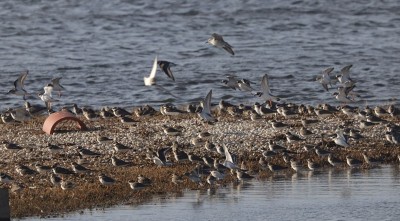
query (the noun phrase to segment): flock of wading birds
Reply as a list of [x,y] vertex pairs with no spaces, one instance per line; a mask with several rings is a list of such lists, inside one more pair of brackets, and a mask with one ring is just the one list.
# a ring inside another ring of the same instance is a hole
[[[322,167],[308,158],[306,167],[296,158],[301,151],[310,153],[314,152],[322,159],[326,159],[329,164],[334,167],[347,165],[353,169],[365,165],[375,166],[382,163],[382,159],[376,156],[368,156],[363,152],[363,160],[356,159],[349,156],[342,160],[333,156],[335,151],[339,151],[343,148],[351,148],[350,140],[365,139],[365,132],[371,128],[380,126],[384,128],[386,142],[393,146],[394,155],[397,150],[400,140],[399,111],[393,104],[385,108],[378,106],[372,109],[368,107],[362,109],[345,105],[335,107],[325,104],[314,107],[310,105],[298,105],[290,103],[279,103],[280,99],[272,94],[267,73],[262,78],[260,91],[255,90],[248,79],[238,79],[233,75],[222,81],[227,87],[260,97],[265,103],[255,103],[252,107],[241,104],[237,106],[221,100],[217,108],[211,106],[212,90],[199,105],[189,104],[185,110],[180,109],[170,103],[162,105],[158,111],[148,105],[134,109],[132,113],[120,107],[106,108],[95,110],[86,107],[80,108],[75,104],[69,108],[64,107],[61,111],[69,111],[90,121],[102,118],[117,117],[125,125],[136,125],[141,123],[133,119],[132,114],[137,117],[158,115],[177,116],[185,114],[191,114],[196,115],[208,125],[218,125],[218,120],[213,109],[218,109],[220,117],[224,114],[238,118],[246,118],[259,122],[269,118],[268,124],[278,133],[282,133],[286,139],[288,145],[295,143],[306,143],[309,136],[319,136],[323,142],[316,144],[305,144],[302,150],[285,147],[276,140],[270,139],[266,148],[260,151],[259,165],[261,169],[268,169],[275,173],[292,169],[296,172],[307,170],[313,171]],[[204,145],[203,155],[195,155],[187,150],[183,150],[177,142],[173,143],[171,147],[161,147],[146,157],[160,167],[170,166],[183,161],[189,161],[197,165],[194,169],[182,175],[172,174],[172,182],[178,185],[186,175],[191,181],[201,185],[205,182],[213,186],[223,179],[231,172],[240,181],[252,179],[256,176],[247,169],[245,161],[238,163],[238,156],[230,152],[227,146],[223,143],[212,143],[212,133],[205,131],[192,140],[193,145]],[[71,162],[71,169],[62,167],[58,163],[51,166],[35,164],[33,169],[21,164],[16,165],[15,172],[21,176],[35,176],[40,173],[50,173],[50,182],[55,186],[59,186],[64,190],[74,188],[75,184],[68,180],[68,175],[79,174],[92,174],[86,158],[103,157],[101,153],[79,146],[78,150],[80,157],[77,162]],[[17,125],[21,122],[25,122],[36,116],[54,112],[50,104],[59,101],[52,96],[53,91],[58,92],[59,98],[64,88],[60,83],[60,78],[56,78],[44,87],[44,92],[37,94],[46,105],[32,105],[26,101],[24,108],[8,109],[1,114],[1,118],[4,124]],[[333,94],[338,101],[344,103],[353,102],[359,95],[353,91],[356,82],[350,77],[351,64],[341,69],[338,75],[334,76],[330,75],[335,68],[328,68],[316,79],[327,92],[334,84],[340,84],[337,91]],[[166,61],[158,61],[156,56],[150,76],[143,79],[146,86],[154,85],[157,65],[173,80],[175,79],[171,70],[173,63]],[[339,122],[340,115],[346,115],[348,120],[359,124],[353,128],[338,124],[336,130],[323,133],[318,129],[318,125],[326,124],[328,119]],[[10,186],[15,193],[25,187],[19,180],[0,170],[0,184]],[[24,81],[29,73],[25,70],[14,83],[14,88],[7,93],[23,96],[24,100],[28,94],[24,87]],[[132,151],[133,148],[106,137],[98,135],[97,139],[98,143],[111,143],[115,152],[123,153]],[[211,45],[221,48],[234,55],[232,47],[219,35],[214,33],[208,41]],[[140,174],[135,181],[131,179],[128,183],[133,190],[139,190],[151,185],[151,180]],[[183,133],[181,129],[170,126],[164,125],[162,129],[167,136],[181,136]],[[3,151],[19,151],[24,148],[15,143],[3,140]],[[99,174],[98,179],[102,185],[112,185],[116,183],[115,179],[104,174]],[[113,155],[111,159],[112,165],[118,167],[132,166],[131,162],[119,159]],[[63,148],[50,143],[47,148],[52,153],[62,152]],[[289,120],[296,122],[300,125],[300,131],[295,131]],[[272,164],[271,159],[282,158],[283,164]]]

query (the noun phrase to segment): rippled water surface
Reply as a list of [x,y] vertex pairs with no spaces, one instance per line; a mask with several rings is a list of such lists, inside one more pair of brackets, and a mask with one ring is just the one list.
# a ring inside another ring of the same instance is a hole
[[[398,164],[369,170],[338,170],[328,169],[318,172],[303,172],[299,174],[279,175],[262,180],[257,180],[214,190],[201,192],[195,191],[185,191],[182,196],[163,198],[154,198],[152,201],[139,206],[119,206],[99,211],[85,211],[83,215],[73,214],[60,218],[53,218],[48,220],[169,220],[314,220],[397,220],[400,216],[400,177]],[[33,218],[23,220],[37,220]]]
[[[251,103],[258,100],[252,96],[225,88],[220,82],[228,74],[234,74],[241,78],[247,78],[256,83],[258,89],[262,74],[270,73],[272,92],[290,102],[300,102],[314,104],[324,102],[337,104],[331,94],[323,90],[322,86],[315,82],[315,78],[323,69],[332,66],[337,70],[350,63],[354,65],[351,74],[357,82],[357,91],[362,95],[360,105],[387,104],[400,94],[399,80],[400,66],[400,2],[396,0],[369,1],[365,0],[325,1],[265,1],[257,0],[205,1],[163,0],[148,1],[142,0],[133,1],[123,0],[110,1],[102,0],[85,1],[77,0],[59,0],[51,1],[29,0],[6,0],[0,2],[0,88],[0,103],[2,108],[21,105],[23,98],[5,95],[21,70],[29,69],[30,73],[26,81],[26,89],[32,93],[39,91],[54,76],[63,76],[62,82],[68,90],[60,100],[59,106],[75,103],[99,107],[104,105],[133,106],[144,104],[160,104],[169,101],[176,103],[194,102],[205,96],[209,89],[213,89],[213,103],[222,98],[235,102]],[[143,76],[148,75],[155,56],[178,64],[173,70],[177,82],[168,79],[161,71],[157,76],[159,87],[144,87]],[[205,43],[213,31],[220,34],[234,47],[236,55],[232,56]],[[31,102],[41,102],[38,98],[32,97]]]

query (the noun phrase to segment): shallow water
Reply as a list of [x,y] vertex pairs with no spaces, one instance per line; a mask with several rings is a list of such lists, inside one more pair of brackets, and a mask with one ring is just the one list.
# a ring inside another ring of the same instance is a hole
[[[235,74],[241,78],[246,78],[256,83],[255,88],[259,88],[259,83],[263,74],[270,73],[272,92],[290,102],[317,104],[323,102],[337,104],[330,92],[325,92],[315,79],[322,69],[332,66],[337,70],[350,63],[354,64],[351,75],[357,82],[357,89],[362,99],[357,105],[389,104],[400,95],[398,72],[400,74],[400,37],[400,3],[396,0],[373,1],[361,0],[329,1],[303,1],[299,0],[285,1],[238,0],[226,1],[166,1],[162,0],[148,1],[142,0],[134,1],[120,0],[112,1],[98,0],[88,1],[72,0],[68,1],[60,0],[51,1],[31,0],[20,1],[6,0],[0,2],[0,88],[0,104],[2,109],[23,104],[22,98],[5,95],[21,70],[29,69],[30,73],[25,83],[28,91],[32,93],[39,91],[52,77],[63,76],[62,83],[67,89],[57,106],[62,106],[74,103],[98,107],[106,105],[127,107],[148,104],[158,105],[170,101],[176,103],[196,102],[205,96],[209,89],[213,89],[213,102],[218,102],[221,98],[238,103],[251,103],[258,100],[250,95],[228,89],[219,83],[228,74]],[[149,74],[154,57],[158,54],[160,59],[169,60],[179,65],[172,68],[177,82],[170,81],[160,70],[157,76],[159,87],[144,87],[143,77]],[[235,49],[236,55],[232,57],[225,52],[205,44],[212,32],[220,33]],[[32,97],[31,102],[42,103],[37,97]]]
[[[45,220],[158,220],[264,220],[398,220],[400,213],[398,209],[400,205],[400,169],[398,165],[394,165],[366,170],[340,170],[328,169],[318,172],[303,172],[299,174],[279,175],[262,180],[255,180],[238,185],[231,185],[225,188],[219,188],[213,191],[186,191],[180,196],[155,198],[150,202],[137,206],[118,206],[99,211],[85,211],[83,215],[73,214],[60,218],[53,218]],[[33,218],[23,220],[39,220]]]

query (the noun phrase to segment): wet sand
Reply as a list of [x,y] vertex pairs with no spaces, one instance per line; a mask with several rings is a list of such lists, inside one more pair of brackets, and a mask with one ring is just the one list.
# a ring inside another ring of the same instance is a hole
[[[15,183],[21,184],[24,188],[11,194],[11,207],[12,217],[39,216],[43,217],[90,208],[101,208],[118,204],[135,204],[149,199],[154,195],[180,194],[184,189],[206,189],[211,187],[206,182],[206,175],[202,179],[202,185],[195,184],[186,177],[177,185],[171,182],[172,173],[181,175],[194,169],[197,163],[188,162],[176,162],[172,154],[168,155],[173,165],[161,167],[156,165],[147,157],[162,147],[170,147],[176,140],[182,150],[201,156],[210,156],[225,159],[220,154],[206,150],[204,144],[194,145],[192,140],[197,137],[199,132],[208,132],[212,134],[210,142],[226,144],[230,152],[238,156],[238,165],[244,164],[251,174],[261,179],[275,175],[270,170],[261,166],[258,162],[264,150],[268,150],[268,141],[271,139],[293,151],[292,156],[300,163],[303,170],[307,170],[307,158],[325,167],[330,167],[325,157],[318,157],[314,151],[307,152],[302,148],[307,144],[321,144],[321,133],[332,134],[341,124],[345,128],[359,129],[364,137],[358,140],[350,140],[350,148],[337,147],[328,136],[320,148],[330,151],[336,157],[344,161],[347,155],[363,161],[362,152],[373,158],[380,159],[383,164],[398,163],[399,145],[393,144],[385,140],[385,126],[387,122],[378,124],[368,129],[360,129],[358,121],[337,112],[324,119],[314,126],[307,128],[316,133],[303,141],[287,142],[284,134],[288,130],[298,133],[301,126],[300,115],[286,120],[283,116],[268,116],[253,122],[247,113],[233,115],[215,112],[218,122],[213,125],[203,123],[196,114],[187,113],[176,116],[164,116],[158,113],[154,116],[131,117],[138,121],[134,127],[123,124],[116,117],[89,121],[80,116],[89,129],[85,131],[77,131],[73,122],[67,122],[57,127],[56,133],[50,136],[42,132],[42,125],[46,117],[42,116],[25,123],[9,124],[1,124],[1,140],[18,144],[24,149],[16,151],[6,150],[4,144],[1,148],[0,171],[13,177]],[[15,171],[16,165],[22,164],[34,170],[37,163],[49,166],[56,164],[71,169],[71,163],[78,161],[78,145],[99,153],[100,157],[87,157],[87,168],[92,170],[85,174],[63,175],[64,179],[74,183],[74,188],[65,191],[50,182],[50,172],[22,176]],[[114,153],[117,158],[133,163],[127,167],[115,167],[110,163],[113,152],[112,143],[100,143],[96,140],[97,135],[106,136],[133,149],[125,153]],[[153,183],[138,192],[129,187],[128,180],[136,180],[139,173],[149,178]],[[101,185],[98,179],[100,172],[116,179],[116,184],[109,186]],[[281,121],[289,125],[290,129],[274,130],[268,122],[273,119]],[[163,131],[163,125],[174,127],[182,131],[181,135],[177,136],[166,135]],[[236,182],[236,176],[227,171],[227,176],[214,188],[222,188],[226,183]],[[274,164],[291,166],[283,161],[281,153],[267,161]],[[48,143],[59,145],[63,150],[58,153],[51,153],[47,148]],[[399,119],[388,116],[383,118],[393,124],[399,125]],[[306,115],[306,119],[320,119],[314,115]],[[296,171],[289,169],[282,173],[291,175]],[[0,184],[1,187],[13,188],[11,184]],[[371,167],[364,162],[362,168],[367,169]]]

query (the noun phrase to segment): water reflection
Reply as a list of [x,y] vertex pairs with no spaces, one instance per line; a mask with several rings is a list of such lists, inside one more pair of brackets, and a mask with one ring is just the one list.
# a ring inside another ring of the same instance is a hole
[[[157,220],[162,216],[164,220],[185,220],[189,219],[202,220],[230,219],[235,220],[259,220],[267,218],[274,220],[319,220],[318,217],[324,217],[324,220],[376,220],[384,217],[389,220],[400,216],[398,208],[400,202],[399,181],[400,177],[399,173],[400,169],[398,165],[392,165],[367,170],[361,169],[335,169],[331,168],[318,171],[303,171],[299,173],[272,176],[265,179],[255,179],[250,182],[233,183],[225,187],[215,188],[200,191],[187,190],[182,193],[166,197],[156,197],[151,201],[138,206],[119,206],[99,211],[86,211],[83,215],[73,214],[67,216],[67,220],[132,220],[132,216],[136,219]],[[60,220],[63,218],[56,218],[48,220]],[[32,218],[26,220],[37,220]]]

